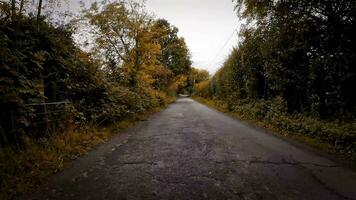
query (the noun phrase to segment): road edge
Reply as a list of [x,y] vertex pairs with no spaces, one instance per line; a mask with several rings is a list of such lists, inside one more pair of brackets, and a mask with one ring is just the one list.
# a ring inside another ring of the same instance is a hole
[[356,161],[351,160],[346,156],[344,154],[336,153],[333,151],[328,152],[323,149],[319,148],[308,143],[301,138],[287,134],[280,133],[276,130],[267,128],[260,125],[253,121],[248,120],[244,120],[238,117],[236,113],[226,111],[222,108],[215,105],[211,105],[204,102],[195,97],[190,97],[193,101],[198,103],[208,108],[218,112],[226,116],[238,121],[243,124],[249,127],[264,133],[278,138],[300,149],[308,152],[313,153],[319,156],[324,157],[334,162],[339,164],[340,166],[348,168],[355,172],[356,172]]

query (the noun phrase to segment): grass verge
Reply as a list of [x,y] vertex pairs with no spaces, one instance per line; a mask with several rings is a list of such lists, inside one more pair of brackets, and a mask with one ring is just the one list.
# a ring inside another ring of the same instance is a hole
[[266,129],[271,133],[293,139],[306,144],[329,154],[336,155],[343,160],[350,160],[354,166],[356,159],[356,124],[353,122],[342,124],[335,122],[324,121],[316,118],[306,116],[301,114],[297,115],[289,115],[275,109],[276,105],[270,105],[265,108],[266,106],[259,103],[230,106],[223,101],[212,100],[199,97],[194,97],[195,100],[239,119]]
[[[52,175],[64,169],[67,164],[81,156],[86,154],[97,145],[107,142],[112,136],[118,133],[118,130],[133,126],[135,123],[146,119],[151,115],[161,110],[165,106],[154,108],[147,112],[126,119],[115,123],[107,127],[97,127],[93,125],[89,125],[79,128],[76,126],[69,126],[65,132],[53,134],[49,138],[36,141],[30,138],[24,138],[24,145],[20,151],[9,147],[0,150],[0,199],[12,199],[21,194],[34,190],[39,186],[49,180]],[[174,102],[174,99],[170,99],[168,103]]]

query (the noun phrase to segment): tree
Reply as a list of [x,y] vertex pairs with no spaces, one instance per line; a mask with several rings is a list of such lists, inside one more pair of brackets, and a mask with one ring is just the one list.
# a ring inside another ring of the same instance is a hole
[[179,37],[177,34],[179,30],[175,27],[170,24],[167,20],[163,19],[159,19],[154,22],[153,27],[160,32],[158,40],[161,47],[161,54],[158,58],[162,65],[165,66],[175,74],[173,75],[187,74],[190,72],[191,62],[188,48],[183,38]]
[[42,6],[42,0],[39,0],[38,4],[37,13],[37,20],[38,22],[41,16]]
[[[348,0],[314,1],[276,1],[264,0],[260,1],[240,0],[234,0],[239,16],[248,20],[247,28],[249,35],[241,44],[241,51],[248,51],[244,55],[244,66],[250,70],[259,66],[260,70],[255,71],[264,73],[256,76],[258,81],[266,86],[264,92],[270,92],[269,96],[282,95],[286,101],[290,112],[311,112],[320,116],[342,115],[347,111],[355,112],[355,98],[352,94],[350,85],[356,81],[354,66],[355,56],[355,40],[353,36],[355,29],[355,18],[354,11],[356,7],[355,1]],[[253,55],[260,55],[259,58],[248,58]],[[255,88],[260,91],[261,86]]]
[[16,16],[16,0],[11,0],[11,12],[12,10],[11,15],[12,21],[14,21]]
[[188,87],[190,87],[190,93],[194,93],[194,91],[195,85],[201,82],[209,80],[210,76],[209,72],[206,70],[202,70],[194,68],[192,68],[189,74],[188,79]]
[[23,9],[24,9],[25,1],[26,0],[21,0],[20,5],[19,11],[19,15],[22,15]]
[[133,1],[122,1],[108,4],[103,4],[99,7],[98,3],[94,3],[91,8],[85,12],[85,17],[89,20],[97,45],[95,51],[102,55],[98,55],[106,59],[107,66],[112,71],[109,73],[118,73],[124,75],[123,79],[127,79],[132,86],[136,86],[140,75],[139,72],[145,69],[157,64],[157,55],[160,51],[160,47],[155,38],[156,34],[152,28],[151,23],[152,19],[144,10],[144,5]]

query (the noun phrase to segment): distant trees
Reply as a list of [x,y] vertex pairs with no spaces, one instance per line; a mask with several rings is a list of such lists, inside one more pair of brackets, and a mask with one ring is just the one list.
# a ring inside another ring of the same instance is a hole
[[170,90],[176,91],[177,93],[184,94],[190,94],[194,93],[194,89],[195,85],[200,83],[204,81],[208,81],[210,76],[208,71],[204,70],[196,69],[198,68],[191,67],[188,73],[180,74],[176,76],[173,80],[173,82],[170,86]]
[[194,93],[194,87],[198,84],[205,81],[208,81],[210,77],[210,75],[208,71],[203,69],[191,68],[191,70],[188,76],[187,81],[188,82],[187,85],[188,88],[190,93]]
[[356,82],[355,49],[355,18],[356,2],[351,0],[311,1],[303,0],[299,1],[277,1],[265,0],[259,1],[235,0],[236,9],[240,17],[247,20],[247,24],[240,33],[243,39],[236,49],[234,49],[222,67],[211,80],[206,89],[209,95],[221,98],[226,98],[238,100],[245,99],[255,100],[259,99],[270,100],[280,95],[286,103],[289,113],[299,112],[308,113],[325,118],[342,117],[351,118],[355,117],[356,101],[353,86]]

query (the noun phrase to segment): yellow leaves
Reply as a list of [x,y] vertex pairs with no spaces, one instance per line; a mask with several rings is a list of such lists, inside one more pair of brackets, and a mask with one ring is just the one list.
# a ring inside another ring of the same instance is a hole
[[194,84],[197,83],[204,81],[209,79],[210,76],[208,71],[206,70],[202,70],[194,68],[192,68],[189,75],[189,79],[194,81]]
[[203,81],[199,83],[195,84],[194,89],[194,95],[197,95],[203,97],[207,97],[209,93],[208,89],[209,87],[210,81],[208,80],[204,81]]
[[151,28],[151,18],[143,9],[143,5],[133,1],[128,1],[124,3],[122,2],[111,3],[103,5],[98,9],[96,5],[91,9],[85,11],[87,17],[94,29],[96,40],[96,52],[103,53],[107,63],[112,67],[121,68],[133,83],[137,82],[136,77],[141,76],[141,80],[150,84],[153,82],[149,76],[141,73],[147,68],[158,64],[157,57],[161,52],[160,45],[156,39],[157,31]]
[[139,80],[145,85],[150,85],[155,82],[154,81],[154,80],[151,75],[143,72],[144,71],[139,71]]
[[35,60],[34,61],[41,69],[42,67],[42,66],[45,62],[47,58],[48,53],[45,51],[37,51],[39,52],[35,52],[33,55]]
[[174,81],[170,86],[170,90],[176,92],[186,87],[187,87],[188,82],[187,81],[187,76],[185,75],[180,75],[176,77]]
[[209,85],[209,80],[208,80],[198,83],[195,85],[196,91],[202,91],[206,89],[207,89],[207,88]]
[[[96,48],[94,51],[100,58],[104,58],[106,67],[111,74],[120,73],[117,77],[121,77],[120,82],[134,87],[137,83],[156,88],[166,88],[171,84],[173,75],[180,74],[186,74],[189,70],[190,66],[190,62],[187,58],[188,50],[183,39],[177,36],[178,29],[172,26],[165,20],[155,20],[146,12],[142,3],[138,3],[132,0],[128,0],[124,3],[120,2],[112,3],[104,3],[98,9],[94,8],[90,9],[85,12],[87,17],[94,29],[96,41]],[[174,87],[181,88],[187,85],[180,81]],[[165,61],[167,62],[162,61],[163,53],[162,46],[166,44],[165,51]],[[168,45],[166,40],[172,38],[169,44],[176,44],[174,45]],[[172,58],[167,57],[167,52],[171,52],[170,54]],[[167,66],[171,63],[175,66]],[[172,59],[175,61],[170,61],[167,59]]]
[[159,43],[158,45],[158,42],[155,42],[155,38],[153,38],[153,34],[149,32],[144,32],[138,40],[139,45],[137,50],[141,56],[142,64],[144,66],[156,65],[154,64],[158,63],[157,56],[160,55],[161,51],[161,47]]

